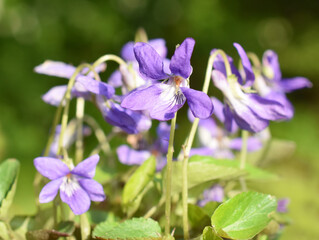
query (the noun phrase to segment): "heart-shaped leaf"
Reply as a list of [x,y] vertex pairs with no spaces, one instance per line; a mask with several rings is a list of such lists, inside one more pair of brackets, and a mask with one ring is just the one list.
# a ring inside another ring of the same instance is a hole
[[219,236],[232,239],[236,239],[240,240],[245,239],[249,239],[253,237],[265,228],[271,219],[269,217],[270,213],[276,210],[277,204],[276,200],[273,196],[256,192],[250,191],[248,192],[244,192],[235,196],[219,206],[215,211],[211,219],[215,231]]

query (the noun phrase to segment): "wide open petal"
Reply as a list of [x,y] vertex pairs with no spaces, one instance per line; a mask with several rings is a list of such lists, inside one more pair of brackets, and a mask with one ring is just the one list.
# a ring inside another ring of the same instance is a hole
[[156,119],[160,121],[166,121],[171,119],[174,118],[175,113],[183,106],[186,100],[185,96],[184,95],[181,91],[176,89],[175,85],[171,84],[157,84],[160,89],[161,87],[161,93],[158,98],[154,101],[154,104],[151,110],[150,109],[150,114],[151,118]]
[[45,203],[49,202],[53,200],[57,194],[61,184],[62,184],[63,180],[63,177],[56,179],[52,181],[51,181],[44,186],[41,191],[39,197],[39,202],[41,203]]
[[92,202],[93,201],[100,202],[105,200],[106,196],[105,196],[103,188],[101,184],[96,181],[92,179],[78,179],[79,183],[89,196]]
[[42,64],[40,65],[35,67],[35,72],[42,74],[59,77],[69,79],[72,75],[74,72],[76,68],[73,66],[69,64],[66,64],[62,62],[56,61],[47,60]]
[[87,192],[80,186],[78,182],[73,182],[76,180],[72,181],[70,182],[72,183],[65,183],[69,185],[67,186],[63,186],[63,183],[60,189],[60,196],[62,201],[68,204],[72,211],[75,215],[79,215],[84,213],[88,211],[90,207],[90,198]]
[[312,87],[312,83],[306,78],[302,77],[293,77],[295,78],[283,79],[277,83],[279,87],[280,87],[283,92],[288,92],[288,93],[299,89],[306,88],[310,88]]
[[134,49],[135,57],[139,64],[139,70],[141,74],[148,78],[155,80],[160,80],[168,78],[168,76],[164,73],[163,68],[163,60],[161,57],[152,46],[146,43],[141,43],[141,42],[135,44]]
[[213,112],[214,107],[212,101],[208,96],[208,95],[201,91],[194,90],[190,88],[182,87],[181,88],[181,89],[187,100],[189,106],[194,116],[201,119],[205,119],[211,116]]
[[50,180],[54,180],[61,177],[66,176],[70,171],[70,170],[66,164],[60,160],[56,158],[46,157],[39,157],[34,159],[34,165],[38,172],[45,177],[49,178]]
[[248,57],[245,51],[240,44],[236,43],[234,43],[234,47],[236,48],[241,59],[242,64],[244,69],[246,79],[245,86],[251,86],[253,83],[255,79],[255,75],[254,75],[252,67]]
[[115,89],[113,87],[106,83],[99,81],[93,80],[92,78],[85,76],[79,76],[76,80],[76,82],[80,83],[84,88],[94,94],[98,95],[102,95],[106,97],[107,99],[111,99],[115,93]]
[[120,162],[123,164],[128,165],[140,165],[151,156],[151,153],[149,151],[143,150],[135,150],[126,145],[122,145],[118,147],[116,151]]
[[170,65],[170,69],[173,74],[179,76],[180,76],[186,79],[191,75],[193,69],[190,62],[195,43],[195,40],[191,38],[186,38],[182,43],[181,45],[177,47],[171,59]]
[[100,157],[98,156],[100,155],[96,154],[89,157],[78,164],[71,172],[73,174],[75,174],[82,177],[89,178],[93,178],[95,174],[95,169]]
[[155,105],[158,100],[159,97],[162,92],[163,91],[161,85],[163,84],[154,84],[146,88],[139,88],[131,92],[126,96],[124,98],[121,104],[122,107],[131,109],[132,110],[147,110],[151,109]]

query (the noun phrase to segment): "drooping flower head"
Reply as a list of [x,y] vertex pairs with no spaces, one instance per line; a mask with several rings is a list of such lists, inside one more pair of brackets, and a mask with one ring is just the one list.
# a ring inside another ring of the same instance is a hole
[[[243,48],[238,44],[234,44],[242,61],[242,65],[244,66],[244,76],[231,64],[232,75],[227,76],[225,69],[225,64],[223,59],[219,56],[217,56],[217,61],[213,63],[215,69],[212,73],[212,78],[215,85],[218,88],[223,92],[225,100],[224,114],[225,116],[225,127],[231,132],[232,123],[234,120],[240,128],[252,132],[259,132],[268,126],[270,120],[285,120],[286,116],[281,103],[274,100],[267,99],[262,97],[258,94],[251,90],[250,86],[254,83],[253,71],[248,58]],[[231,57],[228,57],[230,63],[232,63]]]
[[212,114],[213,106],[208,96],[203,92],[194,90],[189,87],[189,78],[192,72],[192,67],[190,63],[190,59],[192,54],[195,42],[192,38],[186,38],[181,45],[177,47],[168,67],[164,60],[155,50],[152,46],[146,43],[136,43],[134,49],[135,57],[139,64],[139,70],[142,76],[153,81],[150,86],[143,86],[129,93],[122,101],[121,106],[134,110],[148,110],[151,118],[157,119],[161,121],[165,121],[173,118],[177,110],[183,106],[186,99],[195,117],[202,118],[207,118]]
[[45,185],[40,193],[39,198],[39,203],[46,203],[52,201],[56,196],[60,189],[60,196],[61,200],[69,205],[74,214],[78,215],[84,213],[89,210],[91,201],[101,202],[105,200],[105,196],[102,185],[92,179],[95,174],[95,169],[100,157],[96,154],[84,160],[75,167],[71,169],[63,162],[60,159],[48,157],[39,157],[34,159],[34,165],[38,172],[45,177],[51,180],[50,182]]

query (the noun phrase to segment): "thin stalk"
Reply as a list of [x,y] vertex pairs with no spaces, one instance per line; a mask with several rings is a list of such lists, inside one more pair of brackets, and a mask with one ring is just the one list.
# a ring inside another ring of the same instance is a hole
[[80,215],[80,219],[81,233],[81,240],[88,240],[92,238],[90,238],[91,232],[91,227],[86,213],[84,213]]
[[[244,130],[242,130],[242,145],[240,157],[240,169],[245,169],[247,156],[247,147],[248,133],[249,135],[248,131]],[[246,181],[245,181],[244,177],[241,177],[240,179],[240,183],[243,191],[247,191]]]
[[98,66],[104,62],[109,61],[114,61],[118,63],[120,65],[126,65],[126,62],[122,59],[119,57],[115,55],[110,54],[106,54],[108,55],[105,55],[101,57],[94,62],[92,66],[93,66],[93,69]]
[[80,163],[80,162],[83,158],[83,122],[84,112],[85,102],[84,98],[81,97],[77,98],[76,114],[77,124],[76,145],[75,158],[75,160],[76,164]]
[[[182,188],[182,195],[183,217],[183,225],[184,239],[189,239],[189,235],[188,214],[188,202],[187,204],[188,196],[188,178],[187,180],[188,172],[188,162],[190,150],[192,146],[199,122],[199,118],[195,118],[188,138],[184,147],[184,154],[182,166],[182,179],[183,183]],[[222,50],[218,49],[211,55],[210,55],[207,66],[203,89],[202,91],[207,94],[209,87],[214,62],[217,56],[217,55],[221,55],[224,61],[225,66],[227,75],[228,76],[232,75],[230,65],[228,61],[227,56]],[[180,158],[181,154],[178,158]]]
[[165,201],[165,197],[163,197],[165,196],[161,197],[157,205],[152,207],[144,216],[144,218],[149,218],[163,205]]
[[167,157],[166,186],[166,191],[165,210],[165,220],[166,218],[165,227],[165,235],[169,235],[170,233],[170,225],[171,205],[171,189],[172,169],[172,161],[174,149],[174,145],[173,147],[174,141],[175,128],[176,122],[177,114],[176,112],[174,117],[171,121],[171,125],[169,143]]

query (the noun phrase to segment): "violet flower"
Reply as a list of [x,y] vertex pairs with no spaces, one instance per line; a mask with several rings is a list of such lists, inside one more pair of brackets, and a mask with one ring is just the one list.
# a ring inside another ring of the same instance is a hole
[[56,196],[60,189],[60,196],[61,200],[69,205],[74,214],[79,215],[84,213],[89,210],[91,201],[95,201],[100,202],[105,200],[105,196],[102,185],[92,179],[95,174],[95,169],[100,157],[96,154],[84,160],[75,167],[70,169],[66,164],[57,158],[43,157],[34,158],[34,163],[35,167],[40,174],[50,179],[51,181],[45,185],[40,193],[39,198],[39,203],[46,203],[52,201]]
[[215,184],[214,186],[209,189],[205,190],[203,194],[203,199],[198,202],[198,205],[202,207],[203,207],[209,202],[213,201],[218,202],[222,202],[224,198],[224,191],[223,187],[218,184]]
[[294,112],[294,110],[292,105],[286,96],[286,94],[295,90],[303,88],[308,88],[312,87],[312,83],[307,79],[303,77],[296,77],[288,79],[283,79],[282,76],[279,63],[277,54],[273,50],[268,50],[263,54],[262,65],[260,68],[256,68],[256,79],[254,85],[254,87],[262,97],[279,102],[282,106],[282,110],[284,113],[287,119],[292,119]]
[[[170,130],[170,126],[165,122],[161,122],[157,129],[157,140],[151,145],[146,144],[140,140],[134,141],[138,144],[134,144],[135,149],[130,147],[127,145],[122,145],[117,148],[117,153],[119,160],[122,164],[129,165],[140,165],[152,155],[156,157],[156,168],[159,172],[166,164],[166,156],[168,149],[169,136]],[[139,138],[139,135],[134,137]]]
[[192,54],[195,42],[192,38],[186,38],[181,45],[177,47],[169,65],[169,69],[166,68],[164,64],[164,59],[155,50],[152,46],[146,43],[136,43],[134,47],[135,56],[139,64],[139,70],[142,76],[152,80],[154,82],[149,86],[144,86],[134,90],[127,95],[122,102],[120,106],[134,110],[148,110],[151,118],[163,121],[169,120],[173,118],[176,111],[183,106],[186,100],[187,100],[193,114],[197,117],[203,119],[207,118],[212,114],[213,106],[209,98],[205,93],[189,88],[189,78],[192,72],[192,67],[190,63],[190,59]]
[[[224,129],[218,126],[215,120],[212,117],[207,119],[200,119],[198,127],[198,133],[199,141],[202,147],[196,148],[192,148],[189,155],[191,156],[194,155],[211,156],[215,158],[222,159],[234,159],[233,150],[240,151],[242,147],[242,138],[232,138],[230,133]],[[250,136],[247,140],[247,151],[251,152],[259,150],[262,146],[262,141],[256,136]],[[215,117],[223,124],[225,117],[223,113],[223,105],[217,98],[212,98],[214,106]],[[190,111],[188,113],[188,117],[191,122],[194,120],[194,117]],[[233,126],[234,129],[238,129],[237,126]]]
[[217,56],[217,61],[213,63],[216,70],[213,70],[212,75],[213,81],[216,87],[220,89],[223,93],[225,98],[225,106],[224,110],[225,118],[225,126],[228,131],[232,132],[232,123],[234,120],[240,128],[252,132],[258,132],[266,128],[269,124],[269,120],[282,120],[287,119],[283,110],[283,106],[277,101],[264,98],[253,92],[249,87],[254,81],[251,74],[253,72],[246,53],[240,45],[235,43],[234,45],[239,53],[245,72],[246,78],[245,80],[245,76],[241,76],[241,83],[239,80],[239,72],[233,65],[232,70],[233,75],[226,77],[225,66],[223,60],[220,56]]
[[286,213],[288,211],[287,208],[288,204],[290,203],[290,199],[288,198],[281,198],[283,199],[278,199],[278,201],[277,212],[284,213]]

